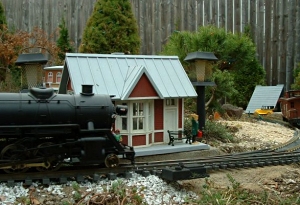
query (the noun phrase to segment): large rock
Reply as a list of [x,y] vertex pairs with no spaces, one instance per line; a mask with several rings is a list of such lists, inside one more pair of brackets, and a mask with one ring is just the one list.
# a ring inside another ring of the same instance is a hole
[[222,107],[226,112],[229,117],[241,118],[242,115],[244,111],[243,108],[234,106],[230,104],[223,104]]

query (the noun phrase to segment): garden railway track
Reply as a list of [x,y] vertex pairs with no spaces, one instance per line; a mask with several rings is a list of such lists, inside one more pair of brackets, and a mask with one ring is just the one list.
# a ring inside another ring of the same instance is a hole
[[154,161],[137,162],[133,165],[129,164],[120,164],[120,167],[110,168],[88,167],[74,167],[70,166],[64,167],[60,170],[53,172],[28,172],[24,173],[2,174],[0,176],[0,181],[12,185],[16,182],[23,181],[25,185],[29,185],[34,181],[39,181],[44,184],[49,184],[52,182],[65,183],[69,180],[74,180],[80,182],[85,180],[96,181],[102,178],[114,179],[118,176],[125,177],[131,177],[133,171],[146,176],[152,174],[154,174],[166,180],[182,180],[196,178],[208,177],[210,172],[225,169],[233,169],[250,168],[291,164],[300,162],[300,139],[297,130],[294,136],[287,142],[269,149],[265,149],[249,152],[245,152],[197,158],[187,160],[185,159],[174,160]]

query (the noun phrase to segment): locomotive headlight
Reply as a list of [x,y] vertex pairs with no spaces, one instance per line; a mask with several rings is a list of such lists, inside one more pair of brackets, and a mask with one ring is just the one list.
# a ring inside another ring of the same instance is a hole
[[117,105],[115,109],[116,114],[122,116],[127,115],[128,109],[128,107],[124,105]]

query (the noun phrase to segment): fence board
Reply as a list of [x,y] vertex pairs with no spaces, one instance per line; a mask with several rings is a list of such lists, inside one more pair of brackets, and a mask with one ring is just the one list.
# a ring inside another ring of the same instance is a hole
[[277,13],[278,17],[278,23],[279,27],[278,34],[278,45],[277,43],[278,51],[277,62],[278,62],[277,66],[278,76],[278,82],[282,84],[285,78],[285,73],[282,67],[283,54],[284,42],[284,15],[283,17],[284,12],[284,8],[283,1],[281,0],[279,0],[278,3]]
[[197,26],[200,27],[198,26],[203,26],[204,24],[204,12],[203,10],[204,0],[198,0],[200,1],[196,1],[198,2],[197,8],[197,12],[198,18],[197,16],[198,22]]
[[[257,57],[267,72],[266,81],[268,85],[285,84],[287,90],[293,82],[292,72],[295,66],[300,60],[300,52],[299,48],[300,42],[300,0],[225,0],[130,0],[134,14],[137,20],[142,44],[141,47],[141,54],[156,54],[160,52],[167,40],[174,30],[184,30],[195,31],[200,26],[211,24],[224,28],[228,31],[237,32],[243,32],[246,25],[250,25],[252,37],[257,47]],[[4,6],[8,23],[11,28],[30,31],[35,27],[39,27],[49,34],[56,31],[63,16],[66,20],[66,25],[69,31],[70,37],[73,42],[76,49],[78,49],[86,23],[92,12],[94,4],[97,0],[0,0]]]
[[234,15],[233,17],[234,23],[233,22],[234,29],[232,29],[239,33],[241,32],[241,9],[240,0],[234,0],[233,5],[233,9]]
[[278,37],[277,35],[279,32],[278,20],[277,15],[277,8],[278,6],[276,1],[274,1],[272,2],[273,6],[273,21],[272,28],[273,26],[272,39],[272,76],[272,85],[274,85],[278,83],[279,82],[278,79],[277,63],[278,55],[277,57],[278,49],[277,45],[278,43]]
[[287,50],[287,39],[289,35],[288,32],[288,8],[286,2],[288,1],[282,0],[282,6],[283,6],[282,10],[283,14],[282,13],[283,19],[283,23],[282,40],[281,57],[281,63],[280,68],[282,73],[284,73],[283,78],[281,82],[281,84],[288,85],[287,81],[289,73],[288,74],[288,69],[286,68]]
[[[264,1],[266,0],[262,0],[258,1],[256,6],[257,6],[258,13],[257,14],[257,21],[259,24],[257,23],[256,30],[257,28],[256,38],[257,44],[261,46],[257,47],[257,51],[259,54],[263,54],[265,52],[264,45],[265,47],[264,40],[264,31],[265,21],[264,17],[265,11],[264,7],[265,3]],[[263,66],[264,64],[264,56],[262,55],[258,55],[258,58],[262,64]]]
[[272,45],[270,40],[271,38],[271,32],[272,26],[271,28],[272,22],[272,17],[271,13],[272,9],[272,4],[268,6],[266,6],[265,17],[265,22],[266,20],[265,27],[265,39],[264,37],[265,45],[265,50],[266,48],[265,55],[265,62],[263,66],[264,66],[266,73],[267,84],[271,84],[272,74],[271,65],[271,61]]
[[226,22],[226,4],[225,6],[226,2],[223,0],[219,0],[219,15],[218,13],[219,19],[219,27],[221,28],[225,28]]
[[[291,48],[293,47],[293,43],[295,38],[295,34],[293,25],[296,21],[295,16],[296,18],[296,4],[295,0],[290,0],[290,4],[288,8],[288,13],[292,14],[288,16],[288,29],[287,44],[287,48]],[[292,57],[294,54],[294,50],[292,49],[286,49],[287,52],[286,57],[286,68],[287,74],[286,79],[287,87],[290,87],[291,82],[293,75],[293,70],[291,66],[293,64],[293,60]]]

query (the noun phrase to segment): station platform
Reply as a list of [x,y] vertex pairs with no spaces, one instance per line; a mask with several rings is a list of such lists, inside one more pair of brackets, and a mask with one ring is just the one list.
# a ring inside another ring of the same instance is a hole
[[209,150],[210,148],[210,146],[206,144],[200,142],[193,144],[187,144],[183,142],[176,142],[178,143],[174,143],[174,146],[166,144],[151,145],[151,146],[146,147],[134,148],[136,157],[146,156],[155,155],[166,154],[182,152],[196,151],[205,150]]

